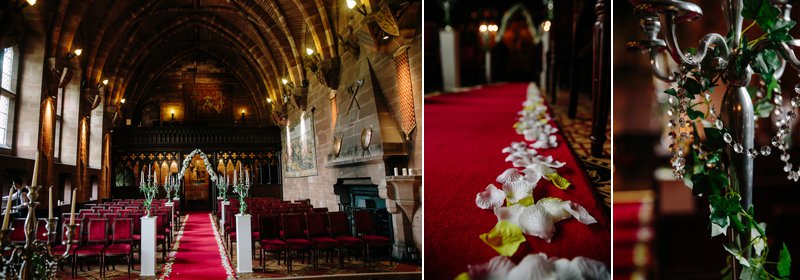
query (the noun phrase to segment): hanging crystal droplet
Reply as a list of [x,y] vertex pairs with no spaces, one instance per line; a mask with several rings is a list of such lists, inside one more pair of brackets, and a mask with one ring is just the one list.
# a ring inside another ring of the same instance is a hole
[[776,147],[778,147],[779,146],[781,142],[781,138],[778,136],[774,136],[772,139],[771,144]]
[[791,104],[793,107],[797,107],[800,106],[800,98],[796,97],[795,97],[791,99]]
[[675,104],[676,106],[677,100],[674,96],[673,96],[669,96],[668,101],[669,104],[674,106]]
[[794,110],[790,110],[792,111],[787,112],[787,118],[788,116],[791,120],[791,118],[795,118],[797,115],[795,111]]
[[671,117],[672,115],[673,117],[674,112],[675,111],[671,108],[670,107],[667,111],[667,115]]
[[732,141],[733,140],[731,135],[727,132],[723,134],[723,139],[725,142],[730,144]]
[[723,128],[723,124],[722,120],[718,119],[717,119],[715,123],[716,128],[722,130]]
[[790,172],[792,169],[793,165],[790,163],[786,163],[786,164],[783,169],[785,173],[786,172]]
[[673,159],[673,166],[677,168],[683,168],[685,165],[685,159],[682,157],[677,157]]
[[780,130],[785,134],[788,133],[789,129],[789,126],[785,124],[784,124],[780,126]]
[[799,94],[800,94],[800,83],[798,84],[796,84],[795,88],[795,92]]
[[742,153],[743,152],[743,148],[741,144],[739,143],[735,143],[733,146],[733,148],[734,152],[738,153]]
[[775,95],[773,99],[774,104],[777,105],[781,105],[783,103],[783,99],[781,95]]
[[769,156],[771,153],[771,148],[768,146],[762,146],[760,149],[760,151],[761,155],[765,156]]
[[704,96],[704,97],[706,101],[710,101],[711,99],[711,95],[709,93],[705,93]]
[[667,124],[667,126],[671,128],[675,126],[675,121],[673,120],[669,120]]
[[782,153],[780,157],[781,161],[788,162],[790,158],[790,154],[786,153]]
[[754,158],[758,156],[758,151],[754,148],[750,148],[748,151],[748,155],[752,158]]
[[671,140],[675,140],[676,136],[676,133],[674,131],[670,131],[668,134],[669,139]]

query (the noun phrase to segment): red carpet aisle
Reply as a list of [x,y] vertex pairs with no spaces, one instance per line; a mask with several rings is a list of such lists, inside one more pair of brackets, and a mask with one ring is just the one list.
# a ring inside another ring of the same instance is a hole
[[[170,271],[165,276],[166,279],[225,279],[233,276],[226,273],[218,244],[215,237],[214,228],[207,213],[192,213],[186,220],[184,228],[184,234],[179,247]],[[227,263],[227,259],[223,260]]]
[[[507,155],[500,151],[515,141],[523,141],[524,137],[516,133],[513,127],[526,96],[528,84],[505,84],[491,86],[466,92],[425,98],[425,251],[426,279],[450,279],[467,270],[467,264],[484,264],[499,254],[481,241],[478,236],[491,230],[497,222],[497,218],[491,211],[479,209],[475,204],[476,194],[484,190],[488,184],[494,183],[497,176],[512,165],[503,161]],[[556,233],[551,243],[535,237],[527,236],[527,242],[522,244],[512,260],[516,262],[529,253],[545,253],[550,257],[571,258],[582,256],[598,260],[610,266],[610,238],[609,219],[592,192],[589,182],[561,134],[557,133],[558,148],[542,150],[542,154],[551,156],[567,164],[557,171],[574,185],[565,191],[557,189],[549,182],[541,181],[532,196],[537,199],[550,196],[572,201],[585,207],[599,223],[587,226],[574,219],[569,219],[556,224]]]

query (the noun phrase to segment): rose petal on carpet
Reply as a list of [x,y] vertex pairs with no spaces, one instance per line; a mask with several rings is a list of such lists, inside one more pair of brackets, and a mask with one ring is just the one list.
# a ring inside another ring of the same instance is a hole
[[[424,257],[426,278],[437,279],[452,279],[467,269],[467,265],[485,263],[499,254],[479,239],[480,234],[490,231],[498,221],[492,211],[479,209],[475,204],[475,196],[511,165],[504,161],[506,155],[500,151],[514,141],[524,141],[524,137],[517,134],[513,127],[526,96],[528,84],[513,83],[489,86],[464,92],[425,98],[425,238]],[[512,259],[516,263],[529,253],[545,253],[549,256],[570,259],[581,256],[601,261],[610,266],[610,230],[608,217],[597,200],[590,183],[575,156],[569,148],[561,132],[557,134],[558,148],[539,150],[542,155],[552,155],[555,159],[567,163],[557,171],[574,185],[565,191],[559,190],[549,182],[541,181],[532,196],[537,199],[550,196],[572,201],[585,207],[589,214],[596,218],[598,223],[586,226],[573,218],[556,224],[556,234],[550,243],[535,237],[528,236]],[[558,125],[551,120],[551,125]]]

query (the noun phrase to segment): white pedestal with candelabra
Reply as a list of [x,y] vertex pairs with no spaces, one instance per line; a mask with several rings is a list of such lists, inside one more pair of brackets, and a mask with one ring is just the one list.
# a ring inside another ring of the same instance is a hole
[[237,268],[237,273],[248,273],[253,272],[252,265],[252,249],[251,220],[251,215],[247,214],[236,214],[236,226],[237,238],[236,242]]
[[155,276],[156,258],[156,217],[141,217],[141,252],[140,250],[141,271],[140,276]]

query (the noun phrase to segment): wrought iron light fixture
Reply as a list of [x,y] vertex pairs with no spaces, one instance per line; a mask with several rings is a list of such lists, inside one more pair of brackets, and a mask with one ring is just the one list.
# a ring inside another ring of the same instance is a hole
[[79,49],[76,49],[72,52],[68,53],[66,59],[68,61],[75,57],[80,56],[82,53],[82,49],[78,48]]
[[368,15],[367,14],[366,6],[362,3],[360,3],[360,4],[356,2],[358,0],[346,0],[347,7],[352,10],[354,10],[358,12],[364,16]]
[[306,59],[303,60],[305,67],[309,69],[311,72],[315,72],[319,69],[318,68],[317,64],[319,63],[320,59],[319,53],[318,55],[313,48],[307,47],[306,50]]

